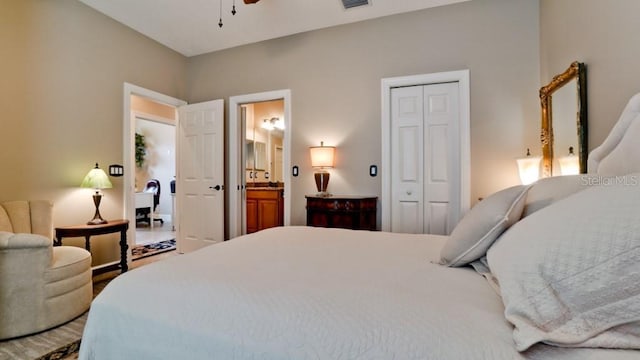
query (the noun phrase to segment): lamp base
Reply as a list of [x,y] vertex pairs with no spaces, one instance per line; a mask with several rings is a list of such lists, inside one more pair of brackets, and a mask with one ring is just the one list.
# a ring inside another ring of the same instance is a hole
[[99,225],[108,223],[108,221],[104,220],[101,216],[99,211],[99,207],[101,200],[102,195],[97,191],[96,192],[93,196],[93,199],[95,207],[95,211],[93,219],[87,222],[87,225]]
[[317,196],[325,197],[332,196],[326,190],[329,182],[330,174],[325,171],[315,172],[314,176],[318,192]]
[[87,222],[87,225],[97,225],[106,224],[109,222],[101,218],[95,218]]

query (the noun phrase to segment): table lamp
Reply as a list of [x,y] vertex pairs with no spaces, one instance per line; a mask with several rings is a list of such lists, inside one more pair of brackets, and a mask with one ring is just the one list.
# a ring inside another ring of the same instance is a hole
[[93,219],[86,223],[89,225],[94,225],[105,224],[108,222],[102,218],[99,211],[99,206],[101,201],[102,195],[99,190],[103,189],[112,188],[112,185],[108,177],[104,171],[98,167],[98,163],[95,163],[95,168],[91,169],[82,182],[80,187],[87,188],[91,188],[96,190],[95,194],[93,194],[93,199],[95,206],[95,213]]
[[319,169],[319,171],[314,174],[316,184],[318,192],[317,196],[330,196],[330,194],[326,191],[330,176],[326,169],[334,167],[335,147],[331,146],[324,146],[322,141],[320,146],[310,147],[311,163],[312,167]]

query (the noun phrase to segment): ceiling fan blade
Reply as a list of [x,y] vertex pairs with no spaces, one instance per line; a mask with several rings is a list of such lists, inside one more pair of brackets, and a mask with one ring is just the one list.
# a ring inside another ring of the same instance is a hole
[[244,3],[247,4],[254,4],[258,2],[259,1],[261,0],[244,0]]

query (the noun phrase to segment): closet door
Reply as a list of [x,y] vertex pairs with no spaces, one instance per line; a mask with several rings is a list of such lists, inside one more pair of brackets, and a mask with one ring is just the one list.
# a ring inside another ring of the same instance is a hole
[[392,199],[391,228],[392,232],[415,233],[449,234],[459,215],[459,208],[450,204],[457,204],[460,196],[460,147],[458,101],[458,82],[395,88],[391,90],[391,148],[392,170],[391,180],[392,186],[391,195]]
[[392,232],[411,233],[422,233],[424,228],[424,171],[423,167],[424,161],[424,153],[423,149],[424,135],[423,86],[394,88],[391,93],[392,101],[392,115],[391,134],[392,156]]
[[424,86],[425,129],[425,141],[423,149],[425,154],[424,163],[424,188],[425,222],[423,232],[433,234],[450,234],[459,216],[459,208],[452,204],[459,204],[460,188],[460,151],[458,91],[458,83],[445,83]]

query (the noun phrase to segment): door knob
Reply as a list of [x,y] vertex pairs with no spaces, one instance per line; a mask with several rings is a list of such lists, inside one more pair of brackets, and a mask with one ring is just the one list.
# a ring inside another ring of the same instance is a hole
[[208,188],[214,190],[219,191],[225,188],[223,187],[225,186],[218,185],[214,186],[211,186]]

